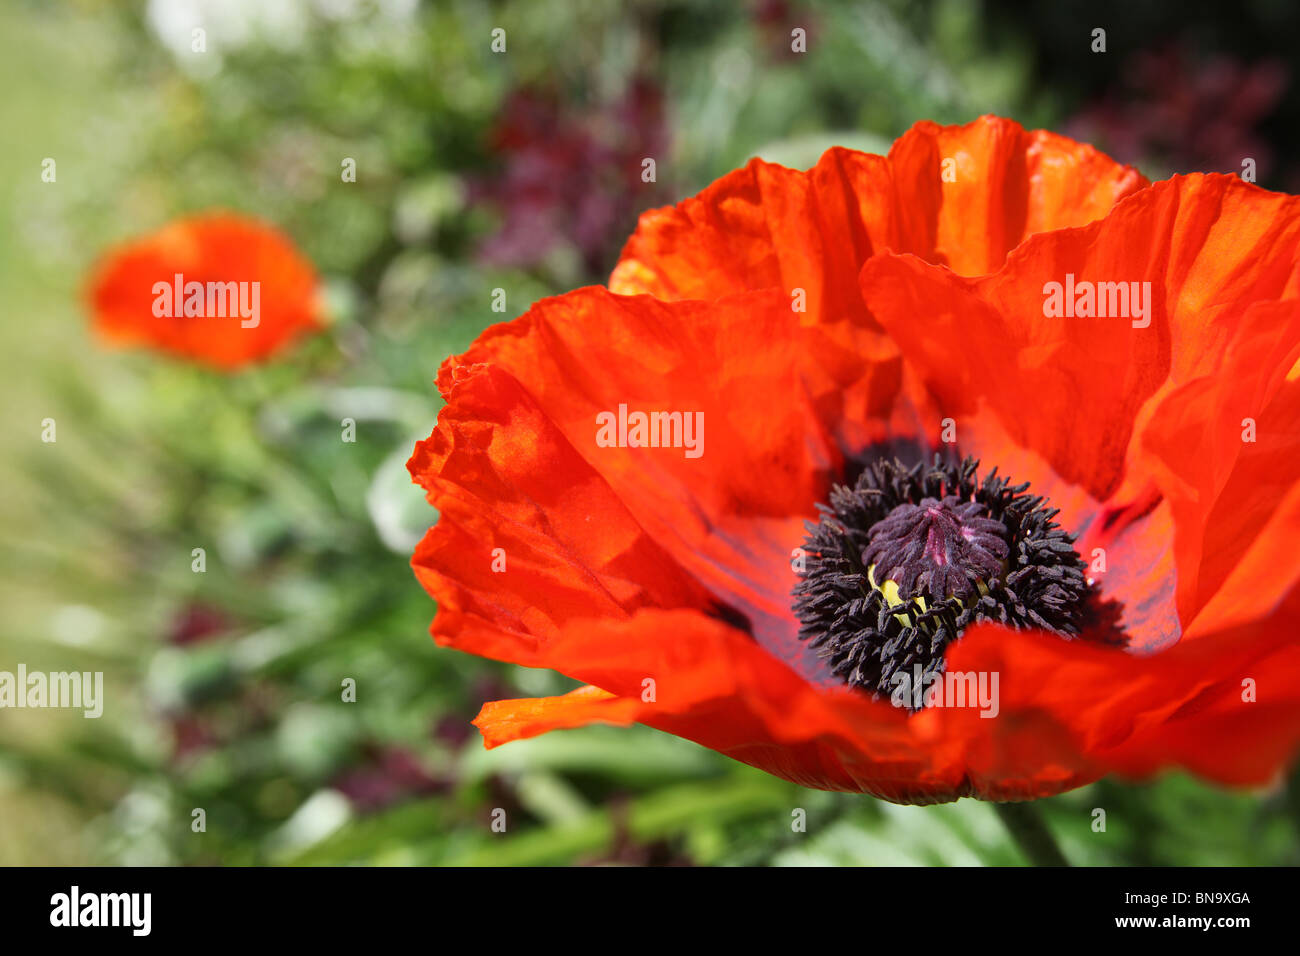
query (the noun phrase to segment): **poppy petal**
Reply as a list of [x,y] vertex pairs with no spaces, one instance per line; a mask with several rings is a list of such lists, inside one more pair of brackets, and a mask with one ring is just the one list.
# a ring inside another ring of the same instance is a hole
[[833,321],[862,310],[861,299],[851,278],[872,254],[885,250],[908,252],[968,275],[994,270],[1014,246],[1032,232],[1082,225],[1106,214],[1118,200],[1147,185],[1142,175],[1087,146],[1045,131],[1027,131],[1013,121],[987,115],[960,127],[918,123],[883,157],[836,147],[827,151],[813,168],[803,173],[756,159],[676,206],[645,212],[611,276],[609,288],[624,294],[648,293],[662,299],[710,298],[770,287],[805,290],[811,321]]
[[594,723],[605,723],[625,726],[636,722],[640,709],[637,699],[618,697],[589,684],[565,695],[543,698],[519,699],[484,703],[473,723],[480,731],[486,748],[491,749],[504,743],[536,736],[553,730],[574,728]]
[[[1225,784],[1265,784],[1300,741],[1298,645],[1275,625],[1300,611],[1294,591],[1288,608],[1250,634],[1225,633],[1154,656],[1125,655],[1097,645],[987,624],[973,627],[948,655],[954,687],[974,688],[970,676],[997,677],[989,710],[973,706],[937,707],[912,715],[852,692],[815,689],[723,623],[685,612],[643,611],[624,621],[586,621],[566,631],[552,647],[552,661],[568,674],[614,690],[583,689],[565,697],[488,703],[477,721],[490,745],[591,722],[628,723],[635,720],[684,737],[803,786],[868,792],[897,802],[926,803],[972,796],[993,800],[1030,799],[1064,791],[1114,770],[1141,778],[1178,764]],[[1197,748],[1193,740],[1218,717],[1249,733],[1252,747]],[[1246,677],[1260,682],[1258,703],[1241,692]]]
[[1008,254],[1030,234],[1080,226],[1104,217],[1122,199],[1149,184],[1134,168],[1120,164],[1090,146],[1044,130],[1028,131],[1010,121],[987,115],[963,126],[945,126],[921,121],[895,143],[889,155],[899,202],[907,207],[927,209],[926,231],[894,251],[909,252],[963,275],[979,275],[999,269]]
[[[972,770],[996,779],[1016,769],[1007,757],[1016,751],[1010,738],[999,743],[998,738],[1034,721],[1054,728],[1059,740],[1054,759],[1134,777],[1146,777],[1170,766],[1181,766],[1225,785],[1268,784],[1300,744],[1300,649],[1293,626],[1300,615],[1300,590],[1293,589],[1285,601],[1262,619],[1181,643],[1156,655],[1125,654],[1084,641],[1069,641],[984,623],[971,628],[948,652],[947,667],[959,673],[996,673],[1000,675],[1000,714],[988,729],[986,745],[966,752]],[[938,736],[946,740],[959,739],[971,712],[935,711],[945,723]],[[1207,746],[1206,731],[1226,742],[1223,731],[1230,727],[1243,734],[1230,746]],[[1225,721],[1220,729],[1211,731],[1216,718]]]
[[[935,803],[970,796],[999,800],[1044,797],[1095,779],[1103,767],[1082,754],[1069,726],[1035,700],[1009,710],[1004,696],[999,720],[983,719],[976,708],[934,709],[915,714],[841,687],[830,690],[814,687],[733,628],[695,612],[644,610],[623,621],[586,621],[574,624],[550,644],[549,659],[560,671],[601,689],[557,698],[494,702],[484,707],[477,721],[489,745],[590,722],[626,723],[632,720],[681,736],[805,787],[870,793],[899,803]],[[1068,647],[1057,638],[1036,635],[1041,641]]]
[[[1141,442],[1154,468],[1162,470],[1177,521],[1173,541],[1180,568],[1180,610],[1184,619],[1196,619],[1196,629],[1220,628],[1244,614],[1256,616],[1268,610],[1290,590],[1300,572],[1300,563],[1289,558],[1289,544],[1297,529],[1285,527],[1286,500],[1300,488],[1300,383],[1284,381],[1295,351],[1300,345],[1300,302],[1289,300],[1281,303],[1261,303],[1251,308],[1242,322],[1242,334],[1226,347],[1220,366],[1171,391],[1152,415]],[[1273,549],[1271,559],[1243,572],[1252,548]]]
[[[490,365],[512,376],[567,443],[596,468],[638,524],[709,590],[746,618],[758,640],[806,674],[828,680],[823,662],[798,639],[788,596],[795,582],[791,552],[804,540],[803,520],[815,517],[814,502],[824,498],[831,476],[841,474],[844,429],[873,415],[875,404],[888,405],[898,388],[898,364],[871,354],[872,332],[850,322],[831,332],[793,322],[788,300],[778,292],[763,292],[711,301],[660,302],[648,296],[620,297],[597,287],[541,301],[517,321],[489,329],[466,353],[445,362],[438,381],[446,396],[465,366]],[[678,415],[684,428],[676,447],[633,447],[631,436],[613,442],[612,422],[620,433],[632,414]],[[697,431],[694,447],[686,447],[686,425]]]
[[486,706],[478,719],[494,744],[554,728],[597,720],[619,722],[632,719],[691,740],[801,785],[825,789],[876,792],[896,800],[923,802],[949,792],[954,782],[928,767],[928,756],[912,744],[904,712],[843,689],[821,690],[808,683],[739,630],[697,612],[644,610],[623,621],[606,619],[577,622],[548,644],[548,658],[553,668],[613,695],[537,700],[495,702]]
[[643,606],[708,607],[711,599],[643,530],[603,479],[581,456],[509,374],[492,366],[460,367],[445,380],[446,403],[432,437],[417,444],[407,467],[442,514],[418,546],[412,561],[417,577],[440,604],[432,632],[439,641],[485,656],[541,665],[543,642],[570,621],[594,615],[624,616]]

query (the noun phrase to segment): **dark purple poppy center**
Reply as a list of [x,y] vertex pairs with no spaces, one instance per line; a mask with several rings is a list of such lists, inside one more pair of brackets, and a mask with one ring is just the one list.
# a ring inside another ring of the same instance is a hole
[[874,571],[875,581],[893,580],[901,592],[939,598],[974,594],[978,582],[989,580],[1004,572],[1004,562],[1008,555],[1007,530],[1002,523],[988,516],[985,506],[976,501],[962,501],[953,494],[940,499],[926,497],[916,504],[900,504],[868,530],[868,545],[862,553],[862,562]]
[[805,567],[793,594],[801,638],[810,642],[839,677],[878,696],[889,696],[897,674],[933,676],[943,672],[945,649],[972,623],[988,620],[1019,629],[1035,627],[1070,639],[1078,634],[1088,588],[1072,538],[1053,521],[1058,512],[1041,497],[1027,494],[1028,484],[1013,485],[994,471],[980,481],[973,459],[946,465],[936,456],[933,466],[908,468],[896,459],[880,459],[867,468],[852,487],[836,484],[804,543]]

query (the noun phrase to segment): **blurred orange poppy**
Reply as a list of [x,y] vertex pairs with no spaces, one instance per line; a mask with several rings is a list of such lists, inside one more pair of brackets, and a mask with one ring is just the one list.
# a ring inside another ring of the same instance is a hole
[[152,234],[111,249],[91,276],[89,295],[95,326],[111,342],[145,345],[230,370],[272,355],[301,333],[320,326],[319,281],[313,268],[282,232],[254,218],[218,213],[178,220]]
[[[1140,776],[1174,764],[1228,785],[1267,782],[1294,754],[1300,738],[1300,561],[1300,380],[1291,372],[1300,354],[1300,202],[1221,175],[1189,175],[1153,185],[1085,145],[989,116],[960,128],[919,123],[884,158],[833,148],[807,173],[754,161],[675,207],[645,213],[609,283],[539,302],[518,320],[491,328],[437,376],[447,406],[408,466],[442,515],[413,554],[414,573],[438,603],[434,639],[470,653],[561,672],[585,685],[562,697],[488,702],[476,721],[488,746],[591,722],[648,724],[808,787],[867,792],[893,801],[1016,800],[1052,795],[1114,772]],[[1133,293],[1121,316],[1074,299],[1062,315],[1048,290],[1122,283]],[[896,693],[914,675],[924,694]]]

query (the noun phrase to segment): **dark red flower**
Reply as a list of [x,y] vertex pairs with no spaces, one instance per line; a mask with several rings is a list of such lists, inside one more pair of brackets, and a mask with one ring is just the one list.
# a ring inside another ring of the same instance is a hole
[[644,206],[646,192],[656,187],[643,181],[643,162],[647,157],[661,163],[668,143],[662,96],[658,88],[645,79],[634,81],[619,98],[575,112],[564,109],[557,98],[540,89],[521,89],[510,96],[492,138],[492,149],[504,162],[499,175],[472,183],[472,198],[495,206],[504,218],[498,231],[484,243],[481,253],[485,260],[498,265],[528,267],[539,265],[566,243],[575,249],[587,270],[604,269],[631,222],[628,210]]
[[1255,162],[1255,174],[1262,179],[1273,170],[1273,149],[1256,131],[1277,105],[1288,83],[1288,69],[1278,60],[1265,60],[1248,65],[1226,56],[1202,57],[1176,44],[1159,49],[1138,51],[1125,61],[1117,87],[1084,107],[1065,127],[1069,135],[1097,143],[1125,161],[1161,163],[1167,170],[1240,172],[1247,157]]
[[228,630],[231,624],[230,619],[221,608],[199,602],[192,602],[187,604],[176,613],[167,634],[167,642],[178,645],[184,645],[199,643]]
[[414,754],[402,748],[389,746],[371,746],[367,751],[362,762],[341,773],[333,783],[333,787],[340,792],[361,812],[371,812],[391,805],[404,798],[437,792],[446,788],[446,783],[433,776],[421,765]]

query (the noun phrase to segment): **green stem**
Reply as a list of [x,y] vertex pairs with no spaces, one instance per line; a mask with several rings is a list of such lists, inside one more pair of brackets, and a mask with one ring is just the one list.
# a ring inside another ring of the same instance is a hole
[[1289,777],[1284,792],[1285,803],[1298,836],[1300,836],[1300,765],[1298,765]]
[[1007,830],[1026,858],[1035,866],[1070,866],[1065,858],[1037,808],[1030,802],[998,803],[993,804]]

